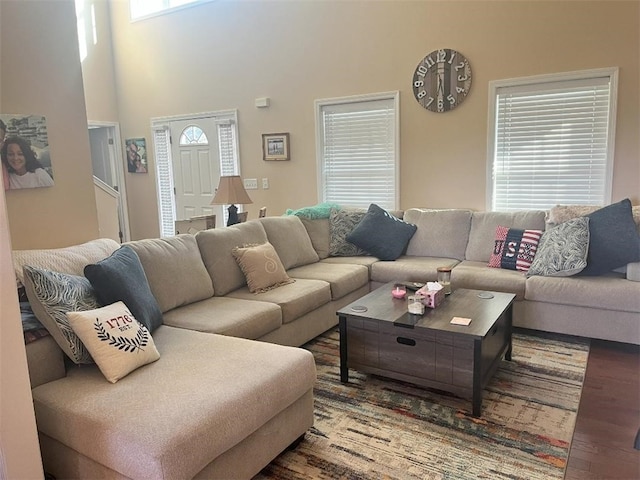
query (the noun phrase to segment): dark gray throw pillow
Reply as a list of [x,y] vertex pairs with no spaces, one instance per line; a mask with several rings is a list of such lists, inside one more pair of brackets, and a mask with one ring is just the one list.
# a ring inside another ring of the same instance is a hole
[[587,265],[578,275],[589,275],[593,276],[603,274],[632,262],[640,261],[640,237],[633,219],[631,202],[628,198],[607,206],[589,214],[589,232],[590,236]]
[[130,246],[122,246],[109,257],[95,264],[87,265],[84,269],[84,274],[91,284],[101,305],[106,306],[121,301],[127,306],[136,319],[152,332],[163,323],[162,313],[156,300],[151,291],[144,270],[136,253]]
[[361,248],[381,260],[394,260],[401,256],[406,249],[410,240],[417,230],[417,226],[403,221],[390,214],[376,204],[371,204],[367,212],[359,223],[346,238],[347,241]]

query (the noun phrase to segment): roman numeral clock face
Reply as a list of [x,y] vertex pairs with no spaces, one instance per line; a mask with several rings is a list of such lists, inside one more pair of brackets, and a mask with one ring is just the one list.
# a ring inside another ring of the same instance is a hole
[[430,111],[440,113],[452,110],[462,103],[468,95],[471,85],[471,68],[467,59],[457,51],[450,49],[440,49],[429,53],[418,65],[413,76],[413,92],[416,99],[423,107]]

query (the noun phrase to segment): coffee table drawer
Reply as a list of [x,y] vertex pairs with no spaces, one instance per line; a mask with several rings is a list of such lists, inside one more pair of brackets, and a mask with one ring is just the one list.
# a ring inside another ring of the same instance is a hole
[[426,379],[434,379],[436,370],[436,345],[434,341],[434,335],[421,334],[409,329],[399,328],[394,328],[390,331],[382,332],[379,336],[379,367],[383,369]]

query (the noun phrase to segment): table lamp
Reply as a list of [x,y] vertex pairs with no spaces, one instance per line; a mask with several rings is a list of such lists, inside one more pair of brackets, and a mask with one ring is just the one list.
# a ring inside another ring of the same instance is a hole
[[239,223],[236,204],[249,204],[253,203],[246,191],[240,176],[236,175],[232,176],[221,176],[217,189],[211,204],[216,204],[229,205],[228,210],[228,216],[227,227]]

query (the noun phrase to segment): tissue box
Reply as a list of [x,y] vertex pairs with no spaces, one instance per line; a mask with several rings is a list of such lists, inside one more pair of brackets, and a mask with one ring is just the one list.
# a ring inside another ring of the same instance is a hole
[[436,308],[440,304],[441,304],[445,297],[444,289],[434,290],[427,290],[425,286],[416,293],[421,295],[423,297],[422,302],[424,305],[430,308]]

